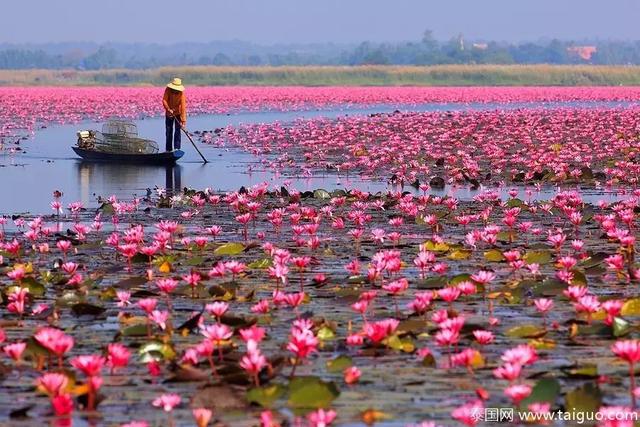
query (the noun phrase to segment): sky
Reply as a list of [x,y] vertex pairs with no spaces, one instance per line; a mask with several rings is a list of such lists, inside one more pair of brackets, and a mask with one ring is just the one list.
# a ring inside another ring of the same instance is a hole
[[180,42],[204,42],[236,39],[264,44],[329,42],[346,43],[418,40],[426,28],[433,30],[436,38],[444,40],[461,33],[468,38],[517,42],[521,41],[556,38],[571,40],[590,38],[609,39],[640,39],[640,0],[181,0],[19,0],[2,2],[3,18],[0,27],[0,42],[13,43],[76,42],[138,42],[168,44]]

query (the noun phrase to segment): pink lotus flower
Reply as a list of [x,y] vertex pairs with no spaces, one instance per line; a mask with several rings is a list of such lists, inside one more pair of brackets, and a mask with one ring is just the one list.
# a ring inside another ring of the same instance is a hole
[[26,343],[19,342],[16,343],[5,345],[2,349],[5,354],[16,362],[19,362],[24,351],[26,347]]
[[319,409],[307,415],[307,418],[311,427],[326,427],[330,425],[335,419],[337,415],[335,411],[330,410]]
[[174,408],[180,404],[181,400],[180,395],[172,393],[168,393],[160,396],[155,399],[152,403],[154,407],[162,408],[166,412],[171,412]]
[[52,397],[54,397],[64,393],[69,383],[67,376],[63,374],[59,373],[44,373],[41,377],[37,379],[36,384],[41,387]]
[[107,361],[108,367],[109,365],[113,374],[118,368],[127,366],[129,361],[130,351],[123,344],[117,343],[109,343],[107,351],[108,351]]

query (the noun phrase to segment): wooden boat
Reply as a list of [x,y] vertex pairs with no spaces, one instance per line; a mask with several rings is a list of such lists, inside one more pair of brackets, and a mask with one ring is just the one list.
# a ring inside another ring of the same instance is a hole
[[135,164],[162,165],[173,164],[185,154],[182,150],[176,150],[168,152],[162,152],[151,154],[114,153],[104,152],[93,150],[84,149],[73,145],[73,151],[84,160],[92,162],[126,163]]

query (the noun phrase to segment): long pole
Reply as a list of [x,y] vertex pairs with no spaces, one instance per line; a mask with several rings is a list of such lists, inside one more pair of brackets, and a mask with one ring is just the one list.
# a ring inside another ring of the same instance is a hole
[[176,121],[176,126],[179,126],[180,128],[185,134],[195,149],[202,159],[204,163],[208,163],[208,161],[203,155],[200,151],[191,137],[189,132],[178,122],[177,118],[174,117],[175,123]]

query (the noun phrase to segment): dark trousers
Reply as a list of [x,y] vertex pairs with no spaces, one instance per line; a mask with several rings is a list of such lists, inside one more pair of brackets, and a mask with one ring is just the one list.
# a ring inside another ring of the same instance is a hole
[[181,147],[181,127],[180,122],[172,117],[165,117],[166,133],[166,151],[179,150]]

